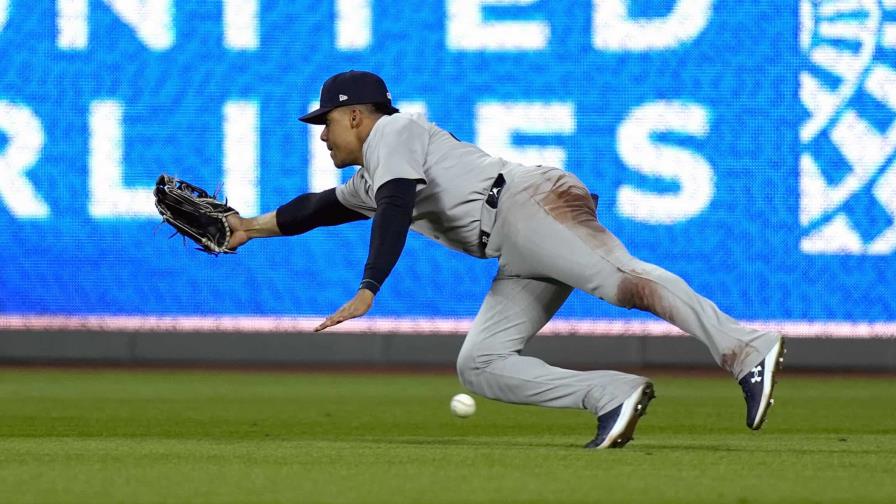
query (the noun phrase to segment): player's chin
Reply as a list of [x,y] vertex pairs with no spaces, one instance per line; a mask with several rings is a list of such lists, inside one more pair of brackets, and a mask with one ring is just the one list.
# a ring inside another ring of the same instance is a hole
[[343,168],[345,166],[343,162],[342,163],[335,151],[331,150],[329,153],[329,155],[335,167],[339,168]]
[[334,166],[339,169],[342,169],[351,166],[353,166],[352,163],[344,161],[339,159],[334,156],[331,156],[333,159]]

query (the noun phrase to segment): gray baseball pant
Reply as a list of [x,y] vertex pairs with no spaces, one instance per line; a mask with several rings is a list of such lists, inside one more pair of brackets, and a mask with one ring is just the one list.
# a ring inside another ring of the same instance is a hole
[[481,395],[506,402],[588,410],[597,416],[619,405],[648,378],[614,371],[574,371],[551,366],[537,358],[518,355],[525,345],[550,319],[576,287],[617,306],[635,308],[653,313],[703,342],[709,349],[717,364],[739,378],[768,353],[780,337],[778,333],[742,327],[713,303],[692,290],[683,279],[665,270],[631,256],[621,242],[598,222],[590,193],[576,176],[556,168],[516,166],[505,171],[506,185],[502,191],[486,254],[499,259],[499,270],[462,346],[456,367],[463,386]]

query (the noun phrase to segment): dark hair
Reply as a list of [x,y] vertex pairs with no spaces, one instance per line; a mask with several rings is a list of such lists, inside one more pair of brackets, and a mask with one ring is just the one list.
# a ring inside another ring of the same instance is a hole
[[372,106],[375,112],[384,115],[392,115],[397,111],[388,104],[389,103],[383,102],[378,102],[376,103],[372,103],[368,105]]

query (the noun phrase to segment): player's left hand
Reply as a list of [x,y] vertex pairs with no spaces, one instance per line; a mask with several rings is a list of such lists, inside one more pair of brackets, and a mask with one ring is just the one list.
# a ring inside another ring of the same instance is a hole
[[367,313],[372,306],[374,295],[370,290],[364,289],[359,289],[353,298],[343,305],[342,307],[314,329],[314,332],[318,332],[335,325],[350,319],[360,317]]

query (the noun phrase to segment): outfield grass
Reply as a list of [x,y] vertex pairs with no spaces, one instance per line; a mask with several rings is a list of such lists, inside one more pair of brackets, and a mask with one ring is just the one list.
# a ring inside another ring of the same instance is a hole
[[615,503],[896,503],[896,383],[889,378],[781,377],[775,406],[763,431],[751,432],[744,425],[743,401],[733,380],[662,375],[654,376],[658,394],[633,441],[624,450],[589,451],[578,448],[593,435],[593,422],[588,413],[501,404],[479,398],[478,414],[466,421],[449,416],[448,399],[461,389],[451,375],[307,374],[177,371],[0,370],[0,502],[42,503],[49,502],[179,502],[486,503],[598,502]]

